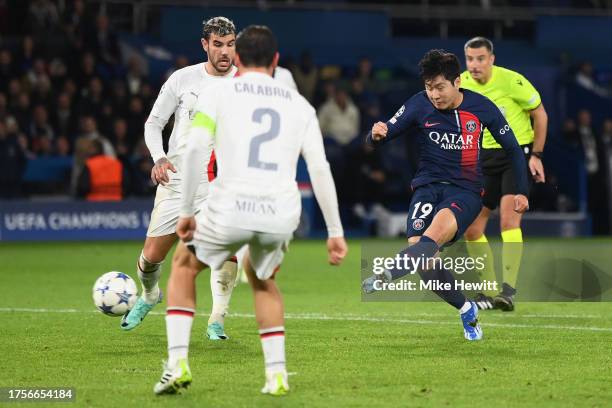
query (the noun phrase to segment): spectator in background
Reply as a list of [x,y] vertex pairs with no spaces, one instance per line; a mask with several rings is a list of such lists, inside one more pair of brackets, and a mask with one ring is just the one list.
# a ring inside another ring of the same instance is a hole
[[21,82],[17,79],[11,79],[8,84],[8,98],[9,110],[13,110],[18,107],[18,102],[19,96],[22,92],[22,87]]
[[[73,79],[69,78],[64,82],[64,84],[61,91],[67,93],[73,102],[75,101],[75,98],[78,98],[78,88],[76,83]],[[74,105],[73,103],[73,107],[74,109]]]
[[4,121],[0,120],[0,198],[6,199],[17,198],[21,196],[21,182],[22,176],[25,170],[26,162],[26,156],[19,142],[17,135],[9,132]]
[[75,195],[77,191],[77,185],[79,177],[82,172],[85,165],[85,161],[88,156],[90,141],[94,140],[98,140],[102,145],[103,152],[105,156],[110,156],[115,157],[116,155],[115,151],[111,143],[102,135],[98,131],[96,120],[93,116],[86,116],[81,118],[80,123],[81,133],[75,142],[74,147],[74,155],[73,168],[71,178],[71,190]]
[[18,73],[17,73],[13,64],[13,59],[12,55],[10,51],[3,48],[0,52],[0,92],[7,92],[9,82],[12,78],[16,77]]
[[592,124],[591,113],[587,110],[583,109],[578,112],[577,121],[577,129],[580,139],[580,145],[587,173],[588,209],[593,219],[593,230],[594,234],[607,233],[606,216],[608,210],[606,204],[606,197],[605,178],[601,163],[601,147],[596,139]]
[[583,154],[586,169],[589,176],[595,176],[599,171],[598,149],[596,140],[592,125],[591,113],[587,110],[584,109],[578,112],[577,119],[578,124],[577,129],[580,140],[580,144]]
[[136,55],[132,55],[128,60],[127,66],[128,70],[126,78],[127,89],[130,95],[137,95],[140,93],[144,80],[145,73],[144,70],[143,63],[140,57]]
[[67,67],[65,63],[62,59],[58,58],[53,58],[48,66],[49,76],[54,89],[59,89],[66,79],[67,77],[68,71]]
[[110,140],[117,150],[118,158],[122,159],[128,159],[131,154],[133,143],[129,140],[128,133],[128,126],[126,120],[122,118],[116,118],[113,123],[113,130],[111,135]]
[[4,121],[9,114],[8,111],[8,102],[5,94],[4,93],[0,93],[0,121]]
[[50,109],[52,105],[53,101],[53,96],[51,87],[51,83],[48,76],[44,76],[40,77],[31,93],[32,103],[45,106],[45,108]]
[[149,151],[142,137],[137,144],[133,156],[134,164],[135,162],[132,185],[132,191],[137,195],[141,196],[154,194],[156,187],[150,177],[153,166]]
[[573,148],[581,148],[580,135],[578,132],[576,123],[572,118],[567,118],[564,122],[562,128],[562,132],[564,140]]
[[128,132],[131,140],[131,144],[134,145],[136,141],[142,139],[144,136],[144,124],[147,118],[143,103],[140,97],[135,96],[130,99],[129,107],[126,118],[127,122]]
[[29,124],[28,133],[30,140],[30,144],[32,152],[38,155],[51,155],[53,152],[53,146],[55,135],[53,128],[50,124],[47,109],[42,105],[38,105],[34,107],[32,118],[32,122]]
[[88,88],[83,89],[79,106],[79,112],[81,116],[86,115],[95,117],[97,121],[101,121],[103,110],[103,106],[105,101],[104,94],[104,88],[102,80],[98,77],[93,77],[90,81]]
[[371,90],[373,87],[373,69],[371,59],[364,57],[359,60],[357,73],[356,78],[362,82],[364,89]]
[[83,160],[87,152],[86,147],[82,149],[77,146],[84,140],[99,140],[103,147],[103,152],[105,155],[115,157],[116,155],[115,151],[109,140],[98,131],[97,123],[94,117],[89,115],[81,118],[81,133],[75,144],[75,155],[78,155]]
[[300,93],[302,95],[311,103],[313,103],[318,81],[318,68],[314,65],[311,54],[307,52],[303,52],[300,58],[300,63],[293,68],[292,73]]
[[606,119],[603,124],[602,129],[602,135],[601,139],[603,144],[607,146],[612,146],[612,119]]
[[70,47],[75,52],[81,52],[84,46],[83,41],[84,35],[88,22],[84,0],[74,0],[71,5],[72,6],[67,7],[63,17],[64,25],[64,29],[67,36]]
[[59,157],[69,157],[71,154],[71,145],[69,139],[65,136],[61,136],[57,138],[56,149],[56,155]]
[[77,196],[92,201],[120,201],[127,190],[127,175],[125,175],[123,166],[119,160],[113,157],[104,154],[102,144],[99,139],[88,140],[84,146],[86,153],[85,164],[78,178],[77,187]]
[[27,24],[30,30],[30,32],[36,36],[36,38],[43,39],[57,30],[60,19],[57,7],[51,0],[32,0],[28,11]]
[[111,96],[110,100],[116,111],[122,114],[127,111],[129,103],[126,86],[125,82],[119,80],[113,81],[112,87]]
[[76,84],[77,88],[83,89],[87,87],[90,83],[93,78],[97,76],[96,67],[96,62],[95,58],[93,54],[87,51],[82,57],[80,63],[80,67],[77,71],[73,76],[76,80]]
[[373,205],[381,203],[384,198],[385,184],[387,179],[383,162],[380,151],[365,143],[358,145],[350,155],[347,172],[352,181],[350,190],[348,190],[351,196],[349,201],[358,215],[364,215],[370,210]]
[[579,67],[575,79],[577,84],[586,89],[596,94],[601,97],[606,98],[610,97],[609,91],[600,85],[596,83],[593,72],[593,65],[589,62],[583,62]]
[[329,161],[336,185],[340,201],[347,201],[350,194],[350,189],[346,182],[351,175],[347,173],[347,166],[352,143],[356,138],[359,132],[360,118],[359,112],[357,108],[350,99],[346,90],[334,87],[329,91],[333,90],[332,96],[320,108],[318,112],[318,116],[322,134],[323,134],[326,154]]
[[71,98],[69,94],[65,92],[61,92],[58,97],[52,116],[52,121],[53,125],[59,134],[66,135],[70,138],[74,137],[76,130],[76,118],[73,111]]
[[17,122],[20,129],[28,129],[31,121],[31,107],[30,98],[29,93],[23,92],[18,95],[16,107],[12,109],[13,114]]
[[107,15],[101,14],[96,17],[95,28],[86,35],[85,47],[93,52],[98,60],[102,63],[106,65],[108,69],[111,69],[120,62],[120,54],[118,42],[116,34],[111,29]]
[[36,87],[40,79],[47,76],[47,66],[45,60],[41,58],[36,58],[33,62],[32,66],[27,72],[25,77],[27,85],[29,89]]
[[351,143],[359,133],[360,119],[359,111],[355,105],[350,99],[346,90],[336,87],[333,98],[327,100],[319,109],[318,116],[323,135],[332,140],[340,146],[345,146]]
[[20,67],[22,72],[30,69],[33,65],[36,55],[35,44],[33,38],[28,35],[23,37],[21,52],[18,58],[20,62]]

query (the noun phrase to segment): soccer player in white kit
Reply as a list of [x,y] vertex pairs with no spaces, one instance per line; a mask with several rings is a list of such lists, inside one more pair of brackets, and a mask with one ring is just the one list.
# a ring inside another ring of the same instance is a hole
[[[307,164],[315,195],[323,214],[328,230],[327,246],[330,264],[339,265],[348,252],[340,219],[335,188],[329,165],[325,156],[322,137],[314,108],[298,93],[271,77],[278,60],[277,43],[271,31],[265,26],[249,26],[238,35],[236,43],[236,62],[240,76],[208,88],[199,96],[187,142],[187,149],[183,157],[182,202],[177,234],[196,255],[193,267],[201,269],[207,266],[217,268],[244,245],[249,245],[244,266],[254,293],[256,315],[264,356],[266,380],[262,393],[283,396],[289,389],[285,364],[284,317],[282,297],[274,279],[282,261],[287,245],[299,223],[301,208],[301,199],[295,179],[298,158],[301,153]],[[174,393],[190,384],[192,379],[187,359],[190,335],[195,308],[195,275],[186,270],[173,270],[172,274],[180,274],[181,288],[173,288],[173,295],[169,296],[166,319],[169,357],[160,381],[154,387],[155,394]],[[218,176],[210,185],[210,196],[199,209],[196,199],[200,177],[199,162],[210,153],[212,139],[217,158]]]
[[[237,70],[233,63],[235,52],[235,25],[226,17],[216,17],[204,22],[202,44],[209,61],[183,68],[174,72],[163,85],[145,126],[145,141],[155,163],[151,173],[152,180],[159,184],[144,247],[138,261],[138,275],[142,283],[143,293],[133,308],[122,319],[121,326],[122,330],[130,330],[139,325],[154,305],[161,301],[162,295],[158,285],[162,263],[177,239],[175,231],[179,215],[181,195],[180,181],[184,176],[179,162],[186,149],[185,137],[190,123],[189,115],[199,93],[209,85],[234,76]],[[207,330],[208,337],[213,340],[227,339],[224,329],[224,317],[227,311],[236,276],[236,263],[234,259],[212,270],[210,283],[213,301],[213,306]],[[201,203],[207,197],[209,181],[214,177],[214,158],[210,154],[199,163],[200,171],[203,175],[197,189],[196,202]],[[174,125],[169,142],[168,155],[163,150],[162,131],[173,113]],[[179,250],[173,258],[173,268],[186,258]]]

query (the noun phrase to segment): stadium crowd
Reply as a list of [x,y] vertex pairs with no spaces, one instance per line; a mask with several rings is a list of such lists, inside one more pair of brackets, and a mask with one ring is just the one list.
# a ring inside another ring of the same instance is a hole
[[[50,0],[36,0],[12,5],[10,19],[5,2],[0,4],[0,30],[3,35],[0,49],[0,198],[12,198],[44,194],[77,195],[79,173],[88,154],[90,140],[99,140],[105,155],[115,157],[122,163],[126,180],[123,196],[151,196],[156,188],[150,181],[151,159],[143,139],[144,123],[165,77],[153,78],[148,75],[143,59],[122,53],[119,38],[106,16],[89,9],[85,1],[57,2]],[[391,114],[386,93],[396,78],[390,70],[375,70],[370,58],[361,58],[355,67],[317,67],[309,53],[305,52],[296,59],[285,59],[282,63],[291,70],[300,92],[316,107],[341,202],[361,215],[378,203],[404,202],[409,191],[409,180],[415,165],[415,150],[412,145],[382,153],[363,144],[362,139],[372,123]],[[564,141],[577,155],[583,157],[588,175],[590,209],[603,208],[600,202],[609,200],[604,189],[594,187],[606,181],[603,169],[605,147],[612,145],[612,120],[605,121],[602,132],[593,127],[589,111],[569,112],[563,126]],[[61,182],[39,183],[23,183],[28,161],[60,157],[72,163],[72,168]],[[605,98],[609,98],[608,89],[595,81],[592,65],[582,64],[576,72],[575,83]],[[564,210],[553,193],[545,188],[537,190],[532,204],[537,210]],[[175,69],[197,62],[178,56],[172,69],[166,73],[166,77]],[[413,167],[408,169],[395,165],[394,158],[403,160],[410,159]]]

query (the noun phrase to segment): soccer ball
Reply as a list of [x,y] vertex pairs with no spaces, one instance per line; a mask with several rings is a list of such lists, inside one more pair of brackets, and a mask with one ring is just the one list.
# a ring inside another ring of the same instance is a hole
[[103,313],[110,316],[121,316],[128,312],[134,305],[137,299],[137,286],[133,279],[128,275],[121,272],[112,271],[102,275],[96,281],[93,287],[93,298],[95,306]]

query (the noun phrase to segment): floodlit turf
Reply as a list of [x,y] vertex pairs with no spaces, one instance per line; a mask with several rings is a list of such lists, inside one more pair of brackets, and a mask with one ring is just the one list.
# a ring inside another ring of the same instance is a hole
[[[236,288],[226,326],[230,341],[210,342],[204,335],[210,303],[207,272],[200,277],[198,314],[193,327],[190,360],[194,381],[191,388],[177,396],[154,397],[151,389],[160,376],[166,345],[163,305],[159,305],[141,327],[131,332],[120,332],[118,318],[111,318],[94,311],[90,290],[97,277],[108,270],[121,270],[136,278],[134,270],[140,243],[0,244],[0,387],[76,387],[77,402],[52,406],[152,407],[156,406],[199,407],[289,407],[446,406],[450,407],[517,406],[603,407],[612,405],[612,304],[542,303],[519,304],[516,313],[489,312],[481,314],[485,340],[474,344],[464,340],[457,312],[442,303],[361,303],[359,289],[359,242],[351,242],[351,254],[342,268],[328,267],[323,241],[294,242],[278,278],[286,303],[287,356],[291,394],[281,399],[258,395],[263,382],[263,364],[258,334],[252,314],[252,297],[246,284]],[[170,267],[165,265],[163,287]]]

